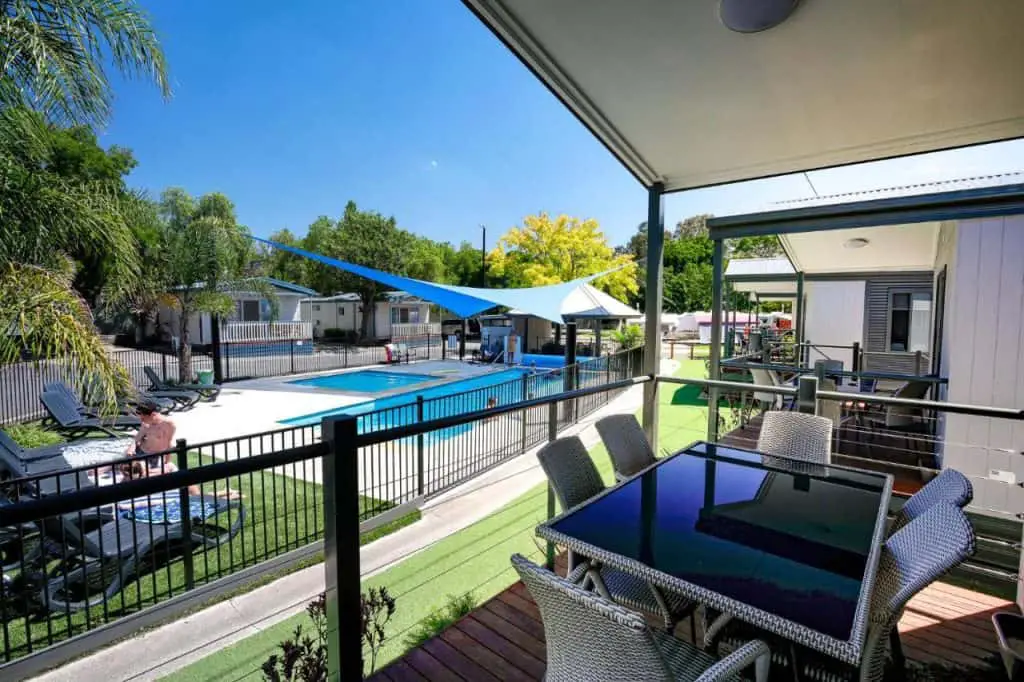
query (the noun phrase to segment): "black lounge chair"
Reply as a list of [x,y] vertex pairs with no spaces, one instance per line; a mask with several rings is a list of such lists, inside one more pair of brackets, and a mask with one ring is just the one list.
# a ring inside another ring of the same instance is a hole
[[81,414],[76,408],[63,394],[44,391],[40,398],[49,416],[51,429],[58,431],[70,439],[82,438],[94,431],[100,431],[116,438],[118,431],[136,430],[142,422],[136,417],[130,416],[121,416],[109,418],[88,417]]
[[[213,513],[204,518],[192,517],[191,533],[186,536],[182,521],[135,520],[136,508],[178,504],[178,493],[164,493],[133,501],[138,507],[118,511],[117,517],[97,528],[84,533],[79,527],[77,515],[69,515],[43,523],[48,540],[59,542],[64,549],[57,566],[51,569],[39,597],[45,607],[54,612],[76,611],[98,605],[112,598],[136,577],[169,561],[200,549],[215,549],[231,541],[241,529],[245,519],[245,509],[240,500],[209,496],[192,496],[189,502],[212,506]],[[227,526],[212,521],[226,515]]]
[[[103,418],[103,415],[94,407],[87,406],[84,401],[80,399],[73,389],[63,381],[52,381],[44,384],[44,391],[63,395],[76,409],[83,417]],[[140,398],[148,401],[155,405],[161,413],[166,414],[173,410],[178,405],[172,399],[143,394]],[[140,401],[136,400],[125,400],[118,403],[119,415],[126,416],[135,415],[135,406]]]
[[198,394],[202,400],[211,402],[216,400],[221,390],[221,386],[202,384],[174,384],[163,381],[160,378],[152,367],[147,365],[144,368],[147,378],[151,381],[150,391],[186,391]]
[[[0,428],[0,480],[33,476],[48,473],[57,473],[75,468],[64,456],[64,450],[69,444],[63,443],[29,449],[23,448]],[[46,494],[58,492],[58,484],[55,476],[41,479],[35,483]],[[82,483],[76,483],[77,478],[69,476],[62,476],[59,491],[73,490]],[[96,463],[97,467],[106,466],[106,463]],[[109,440],[124,441],[123,437]],[[86,484],[91,484],[85,477]]]
[[[142,401],[150,401],[160,405],[167,406],[167,411],[182,410],[190,409],[197,403],[200,397],[196,392],[183,390],[154,390],[152,391],[139,391],[136,396],[132,396],[121,401],[123,409],[128,408],[132,409]],[[101,390],[95,379],[87,383],[83,390],[83,402],[95,405],[97,401],[91,399],[100,394]]]

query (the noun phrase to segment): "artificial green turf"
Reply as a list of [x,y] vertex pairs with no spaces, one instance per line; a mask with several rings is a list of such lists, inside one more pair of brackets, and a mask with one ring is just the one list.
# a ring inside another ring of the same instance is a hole
[[[324,526],[321,485],[303,480],[303,466],[288,467],[284,475],[262,472],[231,479],[230,487],[241,492],[246,515],[244,524],[232,541],[214,549],[194,552],[193,557],[194,585],[203,584],[308,544],[322,537]],[[153,570],[145,571],[104,605],[77,612],[23,615],[25,599],[18,600],[0,615],[0,637],[11,661],[33,650],[62,640],[184,592],[186,587],[184,560],[179,556]],[[392,532],[419,519],[417,511],[367,533],[361,540],[367,542]],[[379,511],[389,505],[362,497],[361,509]],[[225,490],[225,481],[203,486],[204,493],[213,494]],[[190,454],[190,466],[198,466],[200,462],[196,454]],[[39,602],[33,597],[32,607]]]
[[[479,604],[501,592],[518,579],[509,563],[509,555],[518,552],[540,562],[544,557],[544,546],[534,534],[535,526],[547,518],[546,485],[542,484],[491,515],[411,556],[400,563],[365,581],[364,587],[385,585],[397,602],[396,612],[387,629],[387,640],[378,660],[378,669],[406,651],[404,641],[408,633],[423,619],[447,603],[449,596],[472,592]],[[290,637],[298,624],[308,629],[309,617],[301,613],[268,628],[259,634],[240,641],[164,678],[168,682],[225,682],[254,681],[262,679],[260,666],[275,651],[278,643]],[[706,404],[674,404],[675,386],[664,385],[659,388],[659,449],[674,451],[706,437],[707,417]],[[614,481],[610,459],[600,444],[590,453],[607,484]],[[706,374],[703,360],[683,360],[675,375],[682,377],[702,377]]]

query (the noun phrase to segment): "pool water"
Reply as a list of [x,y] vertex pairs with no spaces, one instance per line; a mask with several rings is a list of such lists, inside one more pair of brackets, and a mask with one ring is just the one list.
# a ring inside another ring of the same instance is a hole
[[288,383],[345,392],[364,393],[374,393],[385,392],[437,379],[435,376],[382,371],[378,370],[361,370],[357,371],[292,381]]
[[[540,373],[526,368],[514,368],[412,391],[285,420],[280,423],[295,426],[316,424],[326,417],[340,415],[353,415],[358,417],[358,429],[360,433],[374,432],[416,423],[418,416],[417,396],[423,396],[423,420],[431,420],[485,409],[492,399],[501,405],[552,395],[564,390],[563,378],[560,373]],[[426,436],[431,440],[445,439],[472,429],[473,423],[438,431]],[[580,389],[603,381],[603,372],[593,371],[580,376]],[[604,358],[593,361],[599,364]]]

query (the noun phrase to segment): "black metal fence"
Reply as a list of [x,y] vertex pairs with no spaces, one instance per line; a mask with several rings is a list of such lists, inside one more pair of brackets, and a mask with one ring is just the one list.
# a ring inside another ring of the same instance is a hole
[[[0,632],[4,662],[15,665],[39,651],[77,635],[136,619],[148,609],[196,593],[247,571],[259,570],[297,551],[311,557],[325,533],[325,457],[329,452],[320,423],[195,445],[181,440],[173,451],[156,455],[112,459],[102,453],[123,451],[125,442],[113,439],[77,441],[43,459],[33,451],[10,452],[0,458],[0,515],[15,508],[85,493],[107,497],[58,514],[41,514],[27,521],[0,525]],[[549,372],[523,373],[509,381],[363,414],[354,419],[360,434],[386,433],[407,426],[491,410],[493,417],[404,438],[382,440],[356,450],[359,521],[366,532],[386,523],[403,523],[425,498],[452,488],[537,445],[612,401],[642,369],[643,350],[639,348]],[[594,392],[561,403],[552,415],[546,407],[517,408],[522,402],[555,398],[577,386]],[[92,457],[94,461],[73,468],[80,460]]]

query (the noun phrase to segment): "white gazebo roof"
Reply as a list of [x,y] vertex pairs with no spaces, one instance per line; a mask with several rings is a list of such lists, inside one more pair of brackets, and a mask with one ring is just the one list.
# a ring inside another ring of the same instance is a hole
[[[584,284],[573,290],[561,301],[561,317],[566,321],[589,319],[631,319],[641,316],[640,312],[605,293],[588,284]],[[529,316],[527,312],[513,309],[508,312],[508,316]]]
[[661,182],[666,192],[1007,139],[1024,136],[1024,96],[1020,68],[1024,61],[1024,3],[1019,0],[951,0],[947,2],[876,0],[802,0],[783,23],[757,33],[738,33],[724,26],[718,7],[781,4],[731,0],[462,0],[610,150],[647,188]]

